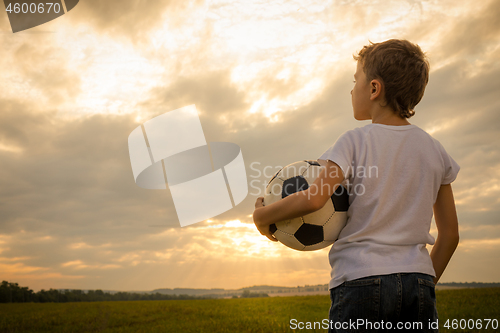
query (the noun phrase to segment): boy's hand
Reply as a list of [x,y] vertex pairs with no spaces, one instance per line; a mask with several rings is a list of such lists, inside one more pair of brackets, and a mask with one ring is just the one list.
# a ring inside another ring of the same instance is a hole
[[278,241],[271,233],[270,230],[269,225],[263,222],[261,218],[262,214],[262,210],[264,206],[263,202],[264,198],[262,197],[258,197],[255,204],[255,208],[253,216],[254,223],[261,234],[265,236],[270,239],[270,240],[275,242]]
[[262,207],[264,207],[264,202],[263,204],[264,198],[265,197],[258,197],[255,204],[255,209]]

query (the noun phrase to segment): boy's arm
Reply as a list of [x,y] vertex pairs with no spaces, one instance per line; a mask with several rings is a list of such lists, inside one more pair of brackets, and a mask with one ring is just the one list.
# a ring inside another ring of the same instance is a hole
[[436,224],[438,231],[438,236],[430,254],[436,275],[434,279],[434,283],[437,283],[444,271],[458,244],[459,240],[458,222],[451,184],[441,185],[436,201],[433,208]]
[[322,171],[313,184],[306,190],[294,193],[281,200],[266,206],[263,205],[263,197],[257,198],[253,215],[254,223],[261,234],[269,238],[270,240],[277,241],[270,232],[269,227],[272,224],[281,221],[290,219],[311,213],[323,207],[334,192],[344,179],[343,172],[337,164],[331,161],[327,161]]

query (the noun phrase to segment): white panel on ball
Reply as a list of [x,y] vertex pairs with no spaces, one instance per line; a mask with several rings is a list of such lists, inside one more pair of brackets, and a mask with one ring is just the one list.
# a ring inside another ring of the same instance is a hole
[[298,241],[294,236],[287,233],[280,231],[282,230],[277,230],[274,235],[281,243],[288,247],[298,250],[302,250],[306,247]]

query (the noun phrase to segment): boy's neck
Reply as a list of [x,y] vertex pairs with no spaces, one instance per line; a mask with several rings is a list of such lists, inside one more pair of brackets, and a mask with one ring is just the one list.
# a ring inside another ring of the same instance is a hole
[[372,114],[372,123],[384,124],[385,125],[398,126],[411,125],[407,118],[403,118],[398,115],[391,109],[382,107],[383,108],[377,108]]

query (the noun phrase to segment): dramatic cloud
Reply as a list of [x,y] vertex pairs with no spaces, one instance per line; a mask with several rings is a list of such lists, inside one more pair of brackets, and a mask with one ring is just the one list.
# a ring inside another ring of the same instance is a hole
[[[461,244],[441,281],[499,281],[496,259],[500,253],[500,171],[500,103],[496,95],[500,87],[500,7],[498,1],[480,3],[469,1],[290,1],[283,3],[219,1],[87,1],[83,1],[67,15],[36,28],[12,35],[6,15],[0,17],[2,54],[0,65],[0,269],[3,278],[36,289],[61,288],[147,290],[164,287],[235,288],[259,284],[296,286],[329,282],[328,249],[307,254],[291,250],[262,238],[251,222],[255,198],[261,195],[266,182],[278,168],[302,159],[316,159],[346,130],[367,124],[353,120],[350,93],[355,65],[352,55],[368,43],[394,38],[407,38],[419,44],[431,59],[431,78],[424,97],[410,121],[437,137],[462,168],[453,186],[461,228]],[[181,229],[169,190],[143,190],[134,183],[127,147],[127,135],[140,124],[155,116],[191,104],[196,104],[207,141],[232,141],[241,147],[249,178],[250,194],[239,206],[212,219]]]

